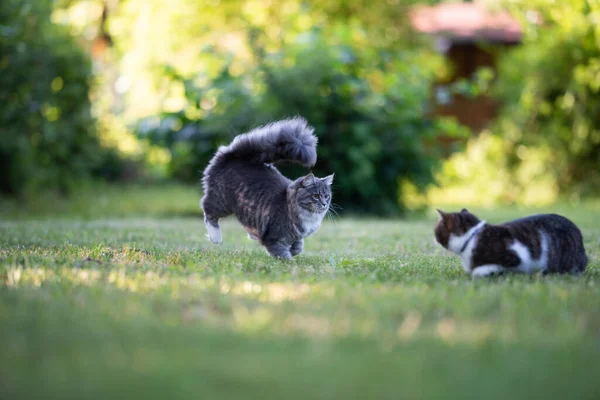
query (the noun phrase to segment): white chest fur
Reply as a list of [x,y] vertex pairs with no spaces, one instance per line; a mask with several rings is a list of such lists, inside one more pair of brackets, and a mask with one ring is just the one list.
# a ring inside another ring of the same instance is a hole
[[460,255],[465,272],[471,273],[472,267],[472,254],[478,240],[477,234],[481,228],[485,225],[486,221],[482,221],[462,235],[458,236],[451,234],[448,243],[448,249],[456,254]]
[[297,230],[299,235],[303,238],[308,236],[317,231],[320,227],[322,221],[326,213],[313,213],[305,211],[301,211],[299,215],[299,219],[301,224],[301,229]]
[[465,272],[470,273],[472,270],[472,256],[473,250],[477,244],[478,237],[473,237],[467,245],[463,253],[461,253],[461,258],[463,266],[463,268]]

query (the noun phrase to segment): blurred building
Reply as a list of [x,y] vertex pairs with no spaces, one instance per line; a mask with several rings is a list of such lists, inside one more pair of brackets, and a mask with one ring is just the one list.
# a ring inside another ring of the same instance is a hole
[[411,24],[416,31],[434,36],[437,49],[445,54],[452,67],[451,73],[433,87],[434,111],[435,115],[454,116],[462,123],[476,132],[484,128],[490,120],[495,117],[498,107],[497,102],[488,96],[468,97],[451,93],[449,89],[451,84],[461,79],[471,79],[478,68],[486,67],[496,72],[496,56],[505,48],[519,44],[523,38],[520,24],[507,12],[489,9],[485,4],[470,2],[444,3],[433,6],[419,6],[413,9],[410,16]]

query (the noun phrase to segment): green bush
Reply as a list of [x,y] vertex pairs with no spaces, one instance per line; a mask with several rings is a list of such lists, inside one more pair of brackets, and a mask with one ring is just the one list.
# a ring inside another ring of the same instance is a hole
[[[512,143],[501,136],[492,134],[488,131],[484,131],[468,141],[464,152],[456,153],[447,159],[436,177],[437,185],[430,188],[425,199],[425,203],[448,206],[452,205],[458,208],[468,206],[484,206],[488,207],[499,204],[517,204],[529,206],[541,206],[551,204],[557,200],[558,192],[555,178],[545,167],[551,162],[553,151],[549,146],[539,146],[527,149],[522,147],[515,150]],[[522,160],[516,165],[509,165],[514,150]]]
[[0,191],[13,194],[44,188],[56,188],[65,191],[81,178],[87,176],[98,160],[101,153],[95,134],[95,126],[89,99],[91,66],[88,58],[65,28],[51,23],[52,0],[29,1],[13,0],[3,0],[0,9],[0,105],[0,124],[2,132],[0,136]]
[[[505,106],[493,131],[504,136],[510,150],[509,165],[516,168],[525,161],[530,149],[550,148],[552,157],[545,165],[545,170],[553,176],[562,192],[599,192],[600,184],[600,33],[597,22],[600,11],[600,3],[591,1],[555,2],[547,0],[535,0],[516,12],[529,17],[529,22],[524,18],[526,39],[523,45],[505,57],[500,64],[499,79],[496,86]],[[532,19],[536,12],[541,18]]]
[[[185,180],[197,180],[218,145],[229,142],[235,135],[267,122],[289,116],[302,115],[315,127],[319,139],[318,162],[313,171],[319,176],[336,172],[334,199],[344,210],[388,214],[398,212],[403,206],[398,204],[400,179],[408,179],[421,188],[431,181],[433,169],[439,160],[437,135],[440,131],[437,121],[426,117],[432,69],[410,52],[393,52],[353,45],[351,37],[343,32],[325,37],[319,30],[303,33],[296,42],[283,46],[277,51],[267,51],[262,43],[260,33],[255,32],[249,37],[256,66],[240,75],[232,74],[233,59],[228,59],[217,78],[208,80],[201,77],[184,78],[169,70],[170,77],[184,84],[187,106],[177,112],[167,113],[142,121],[139,135],[170,148],[172,153],[171,174]],[[293,175],[302,173],[300,169],[288,168],[285,172]]]

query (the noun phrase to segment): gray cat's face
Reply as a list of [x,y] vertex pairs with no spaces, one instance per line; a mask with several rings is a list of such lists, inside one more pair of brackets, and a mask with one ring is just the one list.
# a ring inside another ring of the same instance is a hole
[[331,185],[333,182],[333,174],[324,178],[318,178],[311,174],[306,176],[295,181],[294,184],[296,191],[296,198],[300,207],[312,213],[322,213],[328,210],[331,203]]

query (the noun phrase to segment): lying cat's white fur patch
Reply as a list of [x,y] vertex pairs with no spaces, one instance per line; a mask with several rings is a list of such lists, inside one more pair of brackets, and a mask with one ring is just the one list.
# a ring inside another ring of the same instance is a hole
[[475,268],[472,273],[472,277],[474,278],[478,278],[485,277],[502,272],[506,269],[505,268],[499,265],[493,264],[485,264],[487,265],[482,265]]
[[[451,234],[448,243],[448,249],[453,252],[461,256],[462,261],[465,272],[471,273],[471,269],[472,253],[477,243],[477,234],[481,228],[485,225],[486,221],[482,221],[462,235],[458,236]],[[465,244],[470,238],[470,240],[462,253],[461,250]]]
[[509,247],[516,253],[520,259],[520,263],[515,270],[519,272],[530,274],[538,271],[547,269],[548,265],[549,240],[547,235],[543,231],[539,231],[541,238],[541,251],[540,256],[537,260],[532,258],[528,247],[517,240]]
[[523,244],[516,239],[513,244],[511,244],[509,248],[515,252],[518,256],[520,260],[520,264],[516,268],[515,270],[520,272],[529,273],[533,272],[534,264],[528,247]]
[[543,271],[547,270],[548,266],[550,238],[548,236],[544,231],[540,231],[541,239],[541,253],[540,257],[538,261],[539,271]]
[[215,244],[219,244],[222,242],[222,238],[220,229],[221,228],[212,226],[210,223],[206,223],[206,225],[208,233],[207,235],[211,242]]

